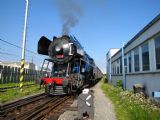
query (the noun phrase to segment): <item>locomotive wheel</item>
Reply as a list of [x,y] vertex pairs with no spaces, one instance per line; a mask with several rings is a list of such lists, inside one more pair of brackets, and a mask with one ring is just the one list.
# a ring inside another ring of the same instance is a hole
[[50,92],[50,87],[51,86],[47,85],[45,87],[45,92],[48,96]]
[[69,86],[67,89],[67,94],[70,95],[71,95],[71,88]]
[[79,95],[82,93],[82,89],[80,88],[78,88],[76,93]]

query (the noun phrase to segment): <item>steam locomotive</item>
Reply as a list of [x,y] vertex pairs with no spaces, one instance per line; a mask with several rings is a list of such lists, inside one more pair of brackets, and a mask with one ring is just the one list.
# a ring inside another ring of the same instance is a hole
[[74,36],[62,35],[64,36],[58,37],[53,37],[52,41],[47,38],[43,36],[40,39],[38,43],[38,53],[42,55],[46,55],[50,58],[46,58],[43,63],[41,71],[43,72],[46,71],[47,75],[41,78],[41,83],[45,84],[45,92],[48,94],[55,95],[59,95],[70,94],[74,92],[76,92],[84,87],[84,85],[90,84],[88,85],[90,85],[96,82],[96,79],[101,77],[102,74],[98,67],[95,64],[94,60],[86,53],[81,45],[78,41]]

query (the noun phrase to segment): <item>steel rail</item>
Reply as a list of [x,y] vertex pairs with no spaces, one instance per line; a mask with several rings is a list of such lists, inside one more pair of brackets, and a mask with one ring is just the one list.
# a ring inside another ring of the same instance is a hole
[[[60,106],[69,99],[72,97],[70,96],[66,96],[63,98],[61,98],[56,101],[54,101],[54,102],[47,105],[48,109],[47,109],[43,111],[42,111],[34,117],[31,119],[35,120],[44,119],[47,114],[53,110]],[[26,119],[24,120],[28,120],[30,119]]]
[[45,93],[42,93],[32,96],[21,99],[16,101],[4,104],[0,106],[0,117],[3,116],[4,116],[9,112],[13,111],[13,110],[23,106],[31,103],[46,97],[47,95]]
[[27,111],[22,112],[24,113],[20,113],[20,115],[19,115],[15,118],[22,120],[29,120],[34,116],[40,112],[38,111],[43,111],[41,110],[45,109],[45,107],[46,105],[52,103],[50,102],[55,101],[60,98],[56,96],[56,97],[49,99],[43,103],[39,105],[37,105],[31,109]]

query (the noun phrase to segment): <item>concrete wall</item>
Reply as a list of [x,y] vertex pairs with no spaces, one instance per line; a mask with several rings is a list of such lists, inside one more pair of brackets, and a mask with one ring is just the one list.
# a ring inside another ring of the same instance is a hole
[[122,80],[124,78],[120,75],[115,75],[117,76],[112,76],[111,82],[115,87],[116,84],[117,79],[118,80]]
[[[132,74],[127,74],[126,77],[126,88],[130,90],[133,90],[133,85],[136,84],[140,84],[144,86],[145,87],[145,91],[148,96],[152,97],[152,92],[156,91],[160,91],[160,73],[156,72],[152,73],[148,73]],[[112,84],[115,85],[116,81],[116,80],[120,80],[121,79],[122,81],[122,76],[112,76]]]

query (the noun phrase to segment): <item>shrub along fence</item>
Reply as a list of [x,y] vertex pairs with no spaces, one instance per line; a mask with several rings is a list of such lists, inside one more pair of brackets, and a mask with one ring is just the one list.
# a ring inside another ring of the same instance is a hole
[[[6,66],[0,65],[0,84],[11,83],[15,83],[19,82],[20,72],[20,68],[16,67]],[[26,82],[35,81],[39,79],[43,74],[40,73],[42,72],[30,69],[25,69],[24,72],[25,70],[24,78],[24,82]]]

